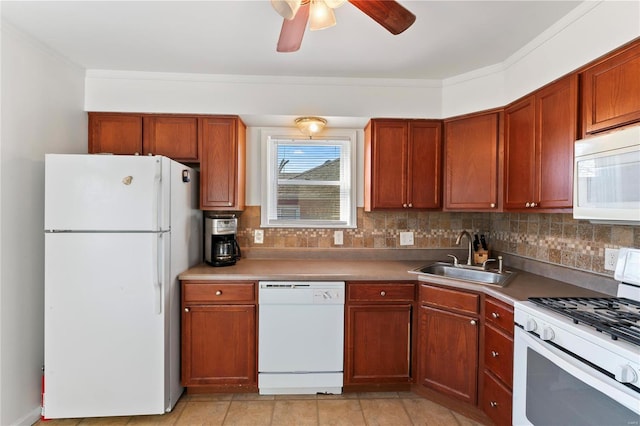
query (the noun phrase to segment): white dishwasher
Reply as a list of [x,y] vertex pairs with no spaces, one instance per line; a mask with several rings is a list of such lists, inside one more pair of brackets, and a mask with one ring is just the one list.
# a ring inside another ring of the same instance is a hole
[[258,368],[258,381],[259,393],[267,395],[288,394],[342,393],[343,379],[344,311],[345,283],[332,281],[260,281],[259,285]]

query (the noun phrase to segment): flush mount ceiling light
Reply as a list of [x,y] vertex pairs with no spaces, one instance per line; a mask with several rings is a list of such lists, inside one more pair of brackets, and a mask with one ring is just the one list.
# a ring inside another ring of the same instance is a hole
[[304,134],[310,138],[315,134],[319,132],[323,129],[327,122],[324,118],[308,116],[306,117],[300,117],[295,120],[295,124],[298,129]]
[[[278,14],[284,18],[277,46],[277,52],[294,52],[300,48],[305,29],[308,23],[311,30],[317,30],[327,28],[336,24],[335,16],[333,10],[346,2],[346,0],[271,0],[271,4]],[[350,3],[395,35],[400,34],[412,25],[417,17],[394,0],[349,0]]]

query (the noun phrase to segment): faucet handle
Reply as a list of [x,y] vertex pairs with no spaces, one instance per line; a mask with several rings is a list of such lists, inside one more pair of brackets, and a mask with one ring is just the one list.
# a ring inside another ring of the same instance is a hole
[[459,265],[459,261],[457,257],[455,255],[449,254],[446,256],[453,258],[453,264],[454,266],[458,266]]
[[491,259],[488,259],[482,262],[482,269],[485,270],[486,270],[486,267],[487,263],[491,262],[495,262],[497,260],[495,259],[489,258]]

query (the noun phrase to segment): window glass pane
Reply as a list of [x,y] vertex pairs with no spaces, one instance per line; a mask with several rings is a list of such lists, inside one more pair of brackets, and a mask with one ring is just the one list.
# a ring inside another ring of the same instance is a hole
[[[340,167],[341,145],[317,145],[285,143],[279,143],[277,149],[278,176],[277,193],[277,219],[294,220],[340,220],[340,189],[341,171]],[[334,182],[334,185],[326,185],[325,182]]]
[[278,144],[277,152],[278,172],[278,180],[339,181],[340,181],[340,166],[341,146],[337,145],[308,145]]

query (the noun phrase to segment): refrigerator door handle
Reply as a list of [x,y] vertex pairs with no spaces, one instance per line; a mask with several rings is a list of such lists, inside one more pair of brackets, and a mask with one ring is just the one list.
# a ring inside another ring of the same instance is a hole
[[157,233],[156,259],[154,271],[154,283],[156,295],[155,300],[155,313],[159,315],[162,314],[163,296],[163,291],[164,271],[163,267],[164,263],[164,250],[163,233]]
[[155,221],[156,221],[154,230],[159,231],[162,225],[163,213],[162,206],[163,208],[162,177],[162,163],[158,157],[155,160],[156,163],[154,181],[155,207],[156,212]]

